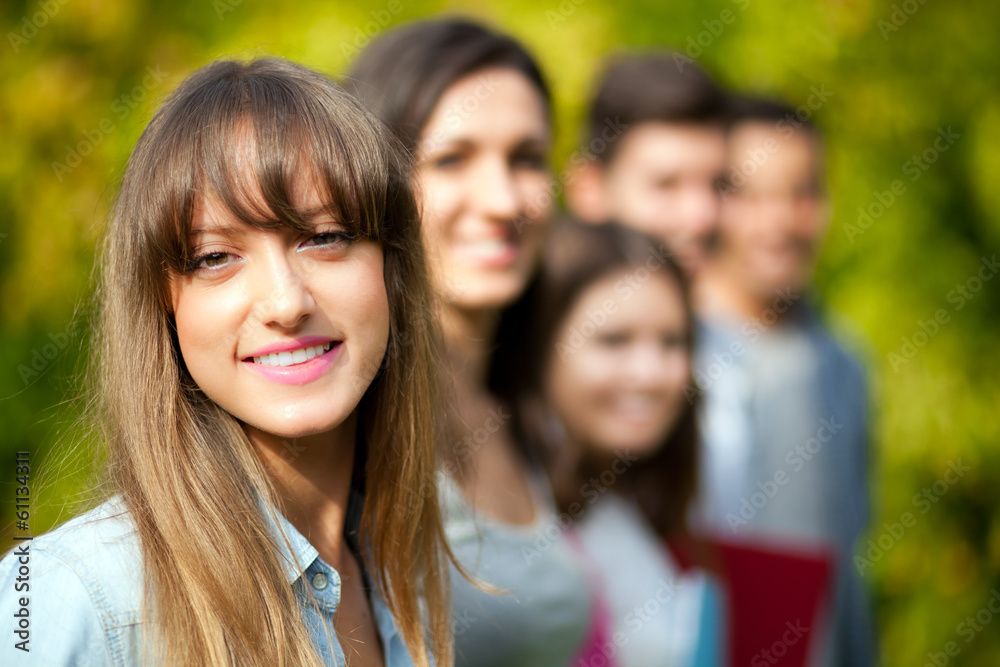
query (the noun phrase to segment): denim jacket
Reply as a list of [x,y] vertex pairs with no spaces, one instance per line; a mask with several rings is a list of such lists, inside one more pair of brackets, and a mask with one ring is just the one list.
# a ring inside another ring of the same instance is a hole
[[[132,666],[142,665],[141,635],[143,584],[140,544],[133,521],[118,497],[50,532],[19,544],[0,561],[0,665],[49,667]],[[299,600],[313,643],[326,665],[345,666],[345,658],[331,623],[342,593],[339,574],[320,558],[315,548],[279,513],[274,513],[277,523],[271,523],[289,581]],[[392,616],[374,587],[369,586],[370,599],[387,667],[409,667],[413,664]],[[15,615],[27,608],[28,652],[16,648],[26,635],[17,635],[24,618]],[[319,612],[312,604],[305,587],[310,587],[319,607]],[[289,541],[290,551],[278,532],[279,526]]]

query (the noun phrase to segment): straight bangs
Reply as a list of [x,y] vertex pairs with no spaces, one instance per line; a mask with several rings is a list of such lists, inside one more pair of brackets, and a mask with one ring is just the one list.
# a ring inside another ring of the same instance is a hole
[[[150,249],[160,265],[180,274],[191,263],[190,240],[192,217],[199,198],[214,197],[240,222],[262,230],[291,229],[308,234],[318,213],[328,213],[349,233],[361,239],[385,242],[387,207],[401,188],[409,189],[409,165],[387,131],[352,98],[332,82],[301,66],[272,58],[245,64],[228,60],[208,66],[185,81],[153,119],[138,145],[132,161],[145,163],[156,186],[151,198],[152,214],[144,218]],[[310,179],[325,203],[322,211],[299,210],[295,205],[295,193],[301,194],[304,179]]]

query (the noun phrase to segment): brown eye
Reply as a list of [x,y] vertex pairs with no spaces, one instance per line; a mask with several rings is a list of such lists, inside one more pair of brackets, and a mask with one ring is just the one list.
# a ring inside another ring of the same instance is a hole
[[212,253],[203,259],[203,265],[210,267],[215,267],[224,264],[227,257],[226,253]]
[[327,232],[314,235],[303,244],[304,247],[334,247],[349,244],[355,240],[354,235],[343,232]]
[[230,253],[218,252],[212,252],[203,254],[194,259],[187,267],[187,271],[190,272],[217,270],[224,267],[231,262],[233,257]]
[[543,153],[535,151],[523,151],[512,156],[510,161],[512,166],[516,168],[524,168],[534,170],[545,170],[547,167],[547,161],[546,157]]
[[464,162],[464,155],[459,153],[450,153],[438,157],[432,160],[431,163],[435,168],[442,169],[450,169],[460,167]]
[[614,348],[621,347],[627,344],[630,338],[628,334],[619,332],[610,332],[597,336],[596,342],[604,346]]

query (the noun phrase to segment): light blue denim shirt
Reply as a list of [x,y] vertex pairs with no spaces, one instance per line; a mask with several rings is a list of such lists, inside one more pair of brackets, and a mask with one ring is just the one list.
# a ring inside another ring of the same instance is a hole
[[[52,531],[19,544],[0,561],[0,665],[52,667],[133,666],[144,664],[140,645],[143,583],[140,544],[132,519],[118,497]],[[271,524],[286,570],[289,583],[295,591],[314,644],[326,665],[345,666],[345,657],[331,623],[342,593],[339,573],[321,559],[315,548],[282,516],[275,511],[276,523]],[[374,587],[369,587],[371,606],[381,639],[386,667],[412,667],[412,661],[391,614]],[[27,598],[29,653],[15,647],[23,639],[17,635],[22,598]],[[306,587],[310,587],[320,609],[313,607]],[[279,527],[288,539],[287,547],[280,536]]]

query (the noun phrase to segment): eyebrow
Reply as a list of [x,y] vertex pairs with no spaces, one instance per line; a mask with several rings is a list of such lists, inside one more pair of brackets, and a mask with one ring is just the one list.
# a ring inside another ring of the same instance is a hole
[[537,148],[546,149],[551,147],[551,141],[549,137],[543,136],[532,136],[526,138],[514,146],[514,150],[518,150],[526,148]]
[[[436,141],[431,138],[422,143],[417,149],[432,155],[440,151],[474,148],[480,143],[473,138],[465,136],[455,136]],[[524,138],[510,148],[511,152],[527,148],[539,148],[544,149],[550,146],[549,137],[542,135],[535,135]]]
[[[203,226],[198,227],[192,226],[190,233],[191,238],[207,234],[217,234],[225,236],[234,236],[245,232],[246,225],[239,223],[234,224],[226,223],[209,222]],[[331,223],[342,224],[340,220],[323,205],[297,211],[300,216],[309,222],[315,224],[323,218],[328,218]]]
[[217,234],[225,236],[233,236],[242,232],[240,225],[211,223],[201,227],[192,227],[189,234],[192,238],[203,235],[210,234]]

